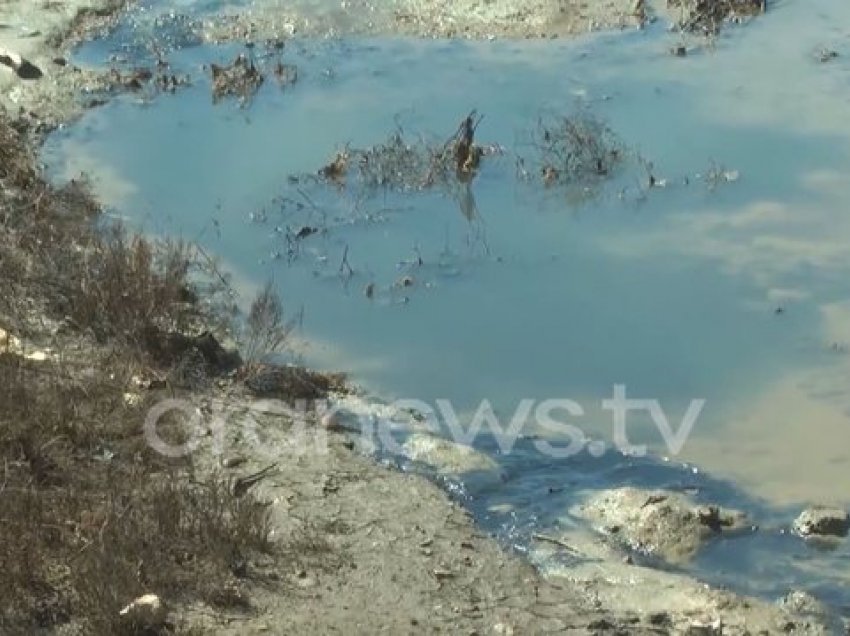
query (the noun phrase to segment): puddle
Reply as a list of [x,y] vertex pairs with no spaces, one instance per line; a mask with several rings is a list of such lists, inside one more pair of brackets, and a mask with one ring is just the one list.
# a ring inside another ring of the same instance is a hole
[[[523,399],[567,398],[581,406],[584,414],[568,420],[609,447],[614,433],[611,413],[601,406],[621,384],[633,399],[657,399],[675,430],[693,399],[706,401],[683,448],[670,462],[632,458],[611,450],[598,459],[586,452],[562,461],[544,457],[525,441],[505,456],[484,436],[477,441],[506,467],[508,482],[470,501],[485,525],[521,543],[531,527],[552,527],[584,490],[618,485],[695,486],[705,498],[752,511],[766,531],[713,545],[693,567],[705,578],[771,597],[805,584],[836,605],[848,606],[848,548],[822,554],[781,532],[805,501],[849,503],[850,431],[850,219],[846,212],[850,199],[850,37],[845,29],[850,7],[839,0],[823,0],[814,14],[805,3],[780,4],[768,19],[725,33],[714,50],[676,59],[660,24],[646,31],[542,43],[373,40],[288,41],[282,53],[200,45],[180,35],[169,59],[173,68],[192,75],[194,86],[147,102],[133,95],[114,100],[48,140],[43,158],[60,181],[87,170],[111,211],[148,232],[181,235],[219,255],[247,293],[272,278],[292,315],[303,310],[306,363],[342,371],[383,399],[447,400],[466,417],[487,399],[505,426]],[[347,143],[359,148],[381,143],[400,126],[409,138],[447,139],[464,115],[475,108],[484,115],[475,139],[504,146],[504,155],[486,158],[470,189],[409,193],[342,190],[288,176],[314,173]],[[516,155],[529,156],[528,141],[539,117],[590,111],[608,125],[629,150],[630,160],[592,191],[544,187],[517,179]],[[298,66],[298,82],[282,88],[270,79],[246,109],[231,101],[213,105],[205,64],[230,62],[239,53]],[[115,52],[137,61],[151,52],[132,43],[133,29],[121,28],[111,37],[86,46],[78,55],[88,63],[102,63]],[[647,444],[658,459],[672,455],[649,418],[634,416],[628,428],[632,442]],[[841,56],[822,64],[812,54],[824,45],[838,50]],[[652,163],[652,174],[666,186],[650,188],[639,156]],[[323,230],[300,240],[293,254],[291,233],[314,226]],[[558,440],[557,432],[528,425],[522,432]],[[506,503],[514,510],[501,516],[486,510]]]

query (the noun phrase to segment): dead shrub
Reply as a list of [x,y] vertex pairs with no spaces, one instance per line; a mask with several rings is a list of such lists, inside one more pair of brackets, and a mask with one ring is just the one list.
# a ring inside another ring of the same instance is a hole
[[381,190],[412,191],[440,188],[452,191],[458,183],[467,183],[473,179],[484,156],[501,153],[501,149],[495,145],[479,146],[474,143],[475,132],[483,118],[474,110],[462,120],[454,134],[443,142],[431,140],[421,136],[415,139],[407,136],[401,126],[383,143],[360,149],[347,146],[336,154],[332,161],[318,171],[322,180],[346,187],[358,186],[367,191]]
[[245,322],[241,342],[241,348],[248,363],[253,364],[261,362],[269,356],[280,353],[285,349],[288,340],[297,323],[297,317],[289,320],[285,319],[285,313],[281,299],[271,282],[267,283],[252,302]]
[[114,227],[89,245],[87,252],[78,264],[79,276],[75,286],[68,289],[67,308],[69,316],[79,325],[90,328],[98,338],[116,337],[137,341],[147,328],[179,330],[187,328],[198,314],[192,301],[193,293],[188,278],[193,261],[191,248],[183,242],[164,241],[156,245],[141,236],[130,237],[119,227]]
[[534,153],[530,159],[520,158],[518,166],[523,176],[528,176],[527,166],[531,166],[545,185],[574,185],[585,186],[609,177],[625,157],[625,147],[609,127],[590,113],[580,111],[571,115],[541,117],[531,135],[530,146]]

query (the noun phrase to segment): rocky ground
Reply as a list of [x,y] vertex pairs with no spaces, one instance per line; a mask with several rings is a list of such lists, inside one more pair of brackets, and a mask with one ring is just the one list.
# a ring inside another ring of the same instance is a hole
[[[32,554],[23,543],[0,553],[4,572],[15,573],[16,588],[0,585],[0,631],[80,633],[393,633],[525,634],[556,633],[688,634],[833,633],[841,626],[811,598],[799,593],[776,605],[712,589],[684,576],[634,565],[626,548],[653,546],[673,561],[691,555],[713,531],[740,523],[736,513],[695,508],[675,495],[626,491],[603,493],[582,512],[593,524],[621,526],[626,547],[601,533],[541,538],[535,557],[566,551],[574,564],[546,577],[477,529],[467,513],[430,481],[383,466],[360,454],[345,431],[311,415],[301,446],[292,445],[293,421],[281,415],[257,419],[263,454],[231,423],[203,443],[190,462],[171,464],[151,455],[140,434],[146,408],[175,395],[196,407],[204,431],[214,427],[220,403],[237,422],[257,393],[257,382],[246,382],[246,364],[198,332],[203,302],[173,269],[160,276],[149,248],[138,242],[103,242],[88,230],[96,212],[90,199],[52,192],[39,177],[30,150],[44,131],[69,120],[90,104],[79,95],[104,88],[124,91],[132,78],[75,68],[67,62],[69,44],[107,24],[120,4],[113,0],[79,0],[44,4],[23,0],[0,1],[0,101],[8,111],[3,120],[0,215],[5,238],[0,247],[0,369],[22,386],[0,393],[0,443],[6,467],[0,493],[0,523],[5,537],[28,530],[21,513],[61,495],[61,504],[32,516],[36,524],[49,517],[61,530],[33,541],[34,546],[66,545],[70,551]],[[341,28],[348,20],[352,30],[430,35],[513,36],[566,35],[604,26],[634,26],[644,20],[642,3],[396,1],[391,14],[356,1],[312,21],[254,9],[237,20],[211,20],[206,28],[207,37],[240,37],[239,33]],[[487,458],[423,436],[412,437],[407,452],[446,473],[490,467]],[[38,438],[13,426],[33,414],[20,405],[47,397],[73,401]],[[333,383],[307,374],[284,378],[283,398],[310,389],[309,397],[323,396]],[[118,610],[143,593],[156,594],[162,606],[127,623]],[[846,527],[846,518],[819,511],[799,523],[809,532]],[[127,280],[112,280],[110,270],[87,275],[108,257],[144,283],[127,292]],[[149,292],[148,322],[124,311],[129,292],[133,298]],[[106,586],[112,593],[96,595],[82,591]],[[64,281],[62,259],[74,264]],[[207,370],[196,382],[191,372],[199,366]],[[139,525],[151,532],[136,541]],[[377,16],[371,26],[361,20],[364,15]],[[184,510],[176,522],[166,512]],[[32,378],[59,377],[54,384]],[[67,489],[72,482],[85,496]]]

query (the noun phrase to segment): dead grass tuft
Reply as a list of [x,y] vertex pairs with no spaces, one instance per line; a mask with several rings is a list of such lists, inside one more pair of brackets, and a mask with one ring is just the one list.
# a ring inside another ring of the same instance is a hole
[[436,188],[450,191],[459,183],[467,183],[474,178],[483,157],[500,153],[501,149],[495,146],[479,146],[474,143],[475,133],[483,117],[478,117],[475,110],[462,120],[454,134],[444,143],[423,138],[409,138],[400,126],[385,142],[366,148],[359,149],[346,146],[325,166],[319,170],[319,178],[341,187],[359,187],[368,192],[377,190],[414,191]]
[[285,350],[290,335],[297,325],[298,317],[286,320],[282,300],[270,281],[269,281],[253,301],[250,307],[241,341],[241,347],[249,364],[262,363],[267,357],[280,353]]
[[93,634],[123,633],[118,611],[134,598],[151,591],[172,602],[199,600],[222,603],[219,593],[223,586],[242,589],[242,580],[251,576],[250,555],[270,552],[268,510],[249,496],[237,498],[230,493],[228,480],[214,476],[197,482],[186,463],[168,464],[145,449],[140,439],[142,410],[126,405],[119,390],[123,368],[104,366],[105,373],[82,379],[8,354],[0,356],[0,536],[5,538],[0,544],[0,633],[27,633],[74,621]]
[[527,166],[531,166],[546,186],[561,185],[578,185],[583,187],[609,177],[625,157],[625,147],[609,127],[589,113],[581,111],[573,115],[541,117],[533,132],[530,144],[534,154],[528,162],[522,158],[518,161],[520,170],[525,173]]
[[118,611],[139,595],[152,592],[172,604],[200,601],[236,609],[249,607],[246,581],[255,577],[252,556],[270,552],[268,511],[251,496],[233,497],[224,478],[197,475],[188,460],[168,460],[153,453],[141,435],[147,400],[126,399],[135,377],[165,377],[179,361],[195,355],[208,375],[239,366],[238,354],[224,350],[214,335],[199,326],[216,323],[218,307],[195,282],[200,260],[188,245],[128,235],[122,228],[97,226],[98,209],[81,181],[56,191],[41,178],[24,136],[0,113],[0,278],[6,286],[0,296],[0,326],[18,337],[47,344],[56,355],[37,363],[10,351],[0,351],[0,576],[0,634],[24,634],[49,631],[65,625],[85,634],[152,633],[148,629],[123,623]]

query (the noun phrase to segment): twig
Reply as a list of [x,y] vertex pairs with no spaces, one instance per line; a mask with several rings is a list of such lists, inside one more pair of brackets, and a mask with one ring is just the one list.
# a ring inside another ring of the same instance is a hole
[[194,247],[205,259],[210,270],[219,280],[223,284],[225,288],[232,291],[231,285],[224,275],[220,271],[214,260],[209,255],[200,244],[196,243],[195,242]]
[[563,541],[557,538],[546,535],[534,533],[532,536],[533,539],[540,541],[554,544],[577,556],[581,555],[580,552]]
[[350,246],[346,245],[344,251],[342,259],[340,264],[339,271],[340,276],[345,276],[347,279],[354,275],[354,271],[350,264],[348,260],[349,247]]
[[277,464],[275,463],[257,472],[238,479],[235,481],[232,489],[233,496],[238,498],[246,494],[249,489],[260,481],[268,476],[277,468]]

